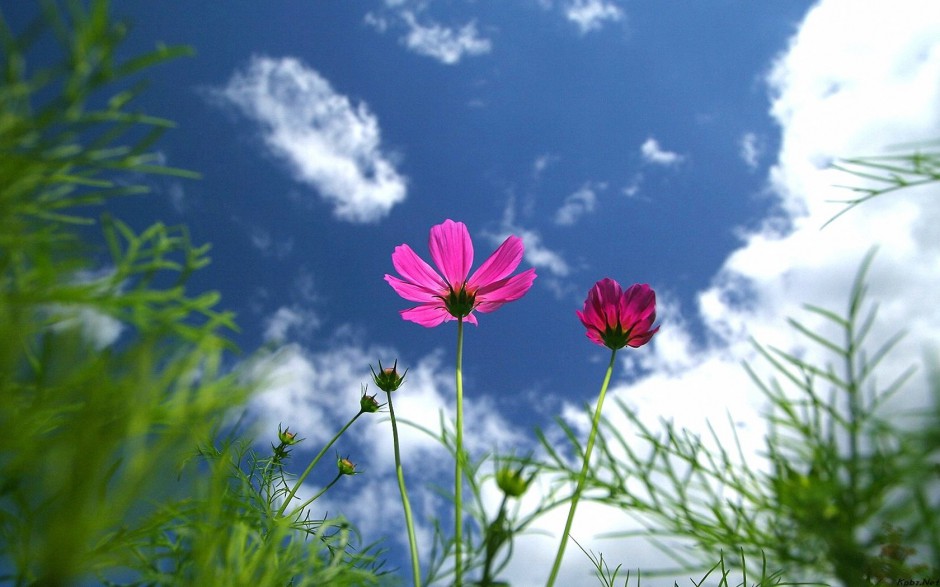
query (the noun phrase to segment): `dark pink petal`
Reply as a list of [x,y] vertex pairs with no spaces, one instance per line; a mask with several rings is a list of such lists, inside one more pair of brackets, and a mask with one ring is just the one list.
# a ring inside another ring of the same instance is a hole
[[637,348],[647,343],[652,337],[660,329],[658,327],[654,329],[643,333],[643,334],[631,337],[630,341],[628,343],[629,347]]
[[604,341],[599,332],[589,328],[586,332],[587,337],[592,341],[601,346],[606,346]]
[[466,281],[473,259],[473,246],[466,226],[461,222],[455,222],[449,219],[431,228],[429,243],[429,248],[432,259],[440,270],[449,285],[458,287]]
[[660,328],[650,330],[656,318],[655,305],[655,292],[646,284],[633,284],[625,292],[617,282],[609,278],[605,278],[594,285],[588,293],[583,310],[575,312],[587,330],[586,334],[592,342],[613,348],[619,348],[624,345],[635,347],[645,345]]
[[606,327],[603,317],[599,316],[586,305],[584,312],[576,311],[577,314],[585,327],[590,330],[594,330],[602,333]]
[[441,291],[448,287],[434,269],[422,259],[406,243],[396,247],[392,255],[393,265],[400,275],[413,284],[425,287],[431,290]]
[[385,279],[398,295],[409,301],[428,303],[434,302],[435,300],[440,301],[439,292],[434,291],[420,285],[416,285],[402,280],[392,275],[386,274]]
[[523,257],[524,247],[522,240],[515,236],[509,236],[472,275],[468,282],[468,286],[472,289],[484,288],[490,284],[505,278],[517,268]]
[[425,327],[434,327],[439,325],[445,321],[453,318],[443,306],[425,305],[400,311],[401,317],[405,320],[411,321]]

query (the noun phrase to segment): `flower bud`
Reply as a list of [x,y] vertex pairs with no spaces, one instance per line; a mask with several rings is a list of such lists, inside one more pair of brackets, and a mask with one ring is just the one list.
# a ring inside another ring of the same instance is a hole
[[363,395],[360,401],[360,406],[362,411],[368,413],[375,413],[380,409],[380,405],[377,401],[374,395]]
[[399,388],[403,381],[407,370],[403,374],[399,375],[397,371],[397,359],[392,368],[383,368],[380,361],[378,374],[370,365],[373,376],[373,380],[376,386],[380,389],[389,393]]
[[498,486],[507,496],[514,497],[519,497],[523,495],[527,489],[529,481],[522,476],[521,470],[514,470],[508,467],[504,467],[496,472],[496,481]]
[[297,438],[297,434],[289,431],[289,427],[282,431],[279,425],[278,436],[280,443],[284,446],[290,446],[298,443],[301,439]]
[[339,458],[337,461],[338,472],[342,475],[353,475],[356,473],[355,469],[356,465],[347,458]]

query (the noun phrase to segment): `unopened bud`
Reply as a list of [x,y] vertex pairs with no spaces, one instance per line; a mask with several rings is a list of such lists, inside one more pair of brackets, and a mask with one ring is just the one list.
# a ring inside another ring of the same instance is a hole
[[511,497],[519,497],[523,495],[527,489],[528,485],[528,481],[522,475],[521,471],[512,469],[508,467],[505,467],[496,472],[496,481],[499,488],[507,495]]
[[282,445],[289,446],[294,445],[302,440],[297,438],[297,434],[289,431],[289,427],[282,431],[279,425],[278,438]]
[[407,372],[399,375],[397,371],[397,359],[392,368],[383,368],[381,362],[379,362],[379,371],[378,373],[370,366],[373,376],[373,380],[376,386],[380,389],[389,393],[398,389],[402,383]]
[[356,465],[347,458],[339,458],[337,461],[337,465],[339,473],[343,475],[354,475],[355,471]]

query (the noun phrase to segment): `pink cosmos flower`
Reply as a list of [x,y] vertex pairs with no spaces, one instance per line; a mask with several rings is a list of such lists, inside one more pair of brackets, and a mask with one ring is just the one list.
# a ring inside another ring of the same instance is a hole
[[647,343],[660,327],[651,328],[656,318],[655,305],[655,292],[646,284],[634,284],[624,292],[618,282],[609,278],[605,278],[594,285],[588,293],[583,311],[577,311],[577,315],[587,329],[586,336],[597,344],[616,350],[625,346],[639,347]]
[[417,307],[401,311],[402,318],[427,327],[434,327],[444,322],[462,318],[473,324],[478,324],[472,311],[491,312],[508,302],[521,298],[530,288],[536,276],[534,268],[509,277],[523,259],[524,245],[519,237],[509,236],[479,268],[467,279],[473,259],[473,245],[465,224],[448,219],[430,229],[429,248],[431,257],[439,271],[433,268],[421,258],[405,243],[396,247],[392,255],[393,266],[404,279],[386,274],[385,279],[400,296],[410,301],[421,302]]

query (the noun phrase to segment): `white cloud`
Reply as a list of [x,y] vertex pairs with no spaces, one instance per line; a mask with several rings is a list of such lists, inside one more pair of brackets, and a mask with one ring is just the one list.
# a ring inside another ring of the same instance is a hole
[[260,124],[265,144],[273,154],[287,162],[296,180],[314,187],[333,207],[334,214],[340,219],[358,223],[375,222],[386,216],[394,205],[406,198],[406,179],[399,174],[392,159],[382,151],[378,121],[365,103],[353,104],[349,98],[335,91],[326,79],[294,58],[254,57],[246,69],[235,73],[224,88],[217,90],[214,95],[238,107],[242,113]]
[[756,169],[763,154],[764,148],[762,141],[754,132],[747,132],[740,138],[739,145],[740,148],[739,153],[742,159],[751,170]]
[[525,246],[525,260],[535,267],[545,269],[554,275],[560,277],[567,276],[570,272],[570,267],[561,254],[546,247],[542,242],[541,236],[537,231],[525,229],[521,229],[513,232],[522,239]]
[[615,2],[607,0],[571,0],[564,8],[566,18],[577,25],[582,35],[603,27],[606,21],[616,22],[624,19],[624,12]]
[[250,228],[250,238],[253,246],[266,256],[273,256],[281,259],[290,254],[293,249],[294,242],[292,238],[288,238],[284,240],[275,240],[269,231],[258,227]]
[[569,226],[574,224],[579,220],[582,215],[593,212],[597,200],[596,189],[606,189],[606,184],[602,183],[596,184],[587,183],[575,192],[566,197],[561,207],[557,210],[554,218],[554,222],[559,225]]
[[641,146],[640,150],[644,160],[649,163],[668,166],[679,162],[684,158],[677,153],[662,149],[658,141],[654,137],[649,137]]
[[514,198],[510,198],[504,211],[500,231],[495,233],[489,233],[485,235],[494,245],[500,244],[510,235],[515,235],[522,239],[525,248],[524,260],[536,268],[547,270],[550,274],[556,277],[563,277],[568,275],[571,269],[561,254],[545,246],[539,232],[516,225],[515,220],[515,203]]
[[553,163],[559,159],[558,156],[546,153],[537,157],[533,163],[532,168],[532,175],[534,179],[539,179],[545,170]]
[[406,10],[401,16],[409,29],[407,35],[401,40],[408,48],[419,54],[434,58],[442,63],[450,65],[458,63],[464,56],[485,54],[491,52],[491,40],[479,36],[474,22],[470,22],[458,29],[446,27],[433,22],[427,25],[420,24],[414,14]]
[[264,341],[282,342],[288,339],[289,333],[294,332],[303,337],[308,335],[321,326],[321,320],[313,311],[297,306],[282,306],[265,320]]

